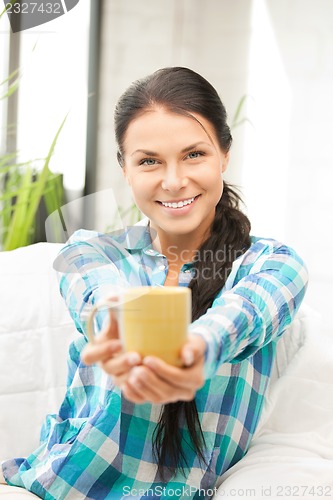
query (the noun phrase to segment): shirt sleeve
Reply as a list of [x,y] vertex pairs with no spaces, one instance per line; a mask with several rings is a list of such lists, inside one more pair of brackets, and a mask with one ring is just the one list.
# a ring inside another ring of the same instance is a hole
[[250,249],[238,271],[233,286],[229,289],[224,289],[219,293],[206,313],[199,318],[190,325],[190,333],[200,335],[206,342],[207,346],[204,369],[205,379],[212,378],[221,364],[226,362],[237,363],[254,354],[268,343],[277,338],[283,333],[294,317],[303,299],[306,290],[308,279],[308,273],[303,261],[294,250],[287,246],[271,240],[264,240],[253,245],[258,249],[257,257],[253,260],[254,250]]
[[[53,266],[57,273],[61,294],[78,331],[87,337],[87,324],[90,312],[95,304],[109,297],[117,296],[124,287],[128,286],[119,269],[105,251],[98,233],[93,231],[79,230],[72,235],[65,246],[61,250],[54,262]],[[108,317],[106,309],[95,315],[95,330],[102,329]]]

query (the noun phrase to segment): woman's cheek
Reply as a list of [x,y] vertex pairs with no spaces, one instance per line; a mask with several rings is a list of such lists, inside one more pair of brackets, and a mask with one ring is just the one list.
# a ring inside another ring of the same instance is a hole
[[147,202],[151,201],[153,194],[153,190],[146,182],[142,182],[141,179],[132,179],[131,188],[133,200],[137,206],[142,212],[145,216],[149,216],[146,212],[147,208]]

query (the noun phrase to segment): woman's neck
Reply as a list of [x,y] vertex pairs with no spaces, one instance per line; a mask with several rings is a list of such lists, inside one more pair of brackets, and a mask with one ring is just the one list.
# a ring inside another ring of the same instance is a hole
[[201,245],[205,238],[197,233],[183,235],[167,234],[162,231],[158,230],[154,231],[155,235],[152,239],[152,244],[155,249],[164,255],[165,255],[168,260],[169,264],[173,264],[175,267],[183,265],[185,263],[193,261],[194,258],[198,249]]

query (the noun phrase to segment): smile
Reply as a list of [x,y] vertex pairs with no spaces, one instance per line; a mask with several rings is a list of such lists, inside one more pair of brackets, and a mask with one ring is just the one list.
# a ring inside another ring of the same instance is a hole
[[187,205],[188,205],[192,204],[197,197],[198,196],[183,200],[182,200],[178,202],[159,202],[164,206],[170,208],[181,208]]

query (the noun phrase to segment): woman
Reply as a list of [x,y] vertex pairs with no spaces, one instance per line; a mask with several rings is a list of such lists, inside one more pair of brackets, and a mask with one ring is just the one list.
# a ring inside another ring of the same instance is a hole
[[[119,498],[123,496],[143,497],[210,498],[221,483],[220,476],[245,455],[259,420],[278,340],[297,312],[305,293],[307,273],[302,260],[292,249],[275,240],[250,236],[250,222],[239,208],[239,197],[223,180],[232,141],[224,107],[215,89],[201,76],[187,68],[163,68],[149,76],[133,83],[121,97],[115,109],[115,126],[119,162],[137,205],[147,218],[142,224],[112,235],[83,231],[76,232],[55,262],[61,276],[60,289],[79,332],[84,335],[70,347],[68,389],[58,415],[48,415],[43,428],[40,448],[27,458],[3,463],[4,476],[9,484],[21,486],[44,498]],[[140,285],[189,286],[192,290],[193,311],[188,340],[181,353],[183,368],[171,366],[152,356],[141,359],[137,352],[122,352],[116,320],[104,329],[101,315],[97,323],[102,332],[93,346],[87,343],[87,318],[93,304],[115,293],[118,288]]]

